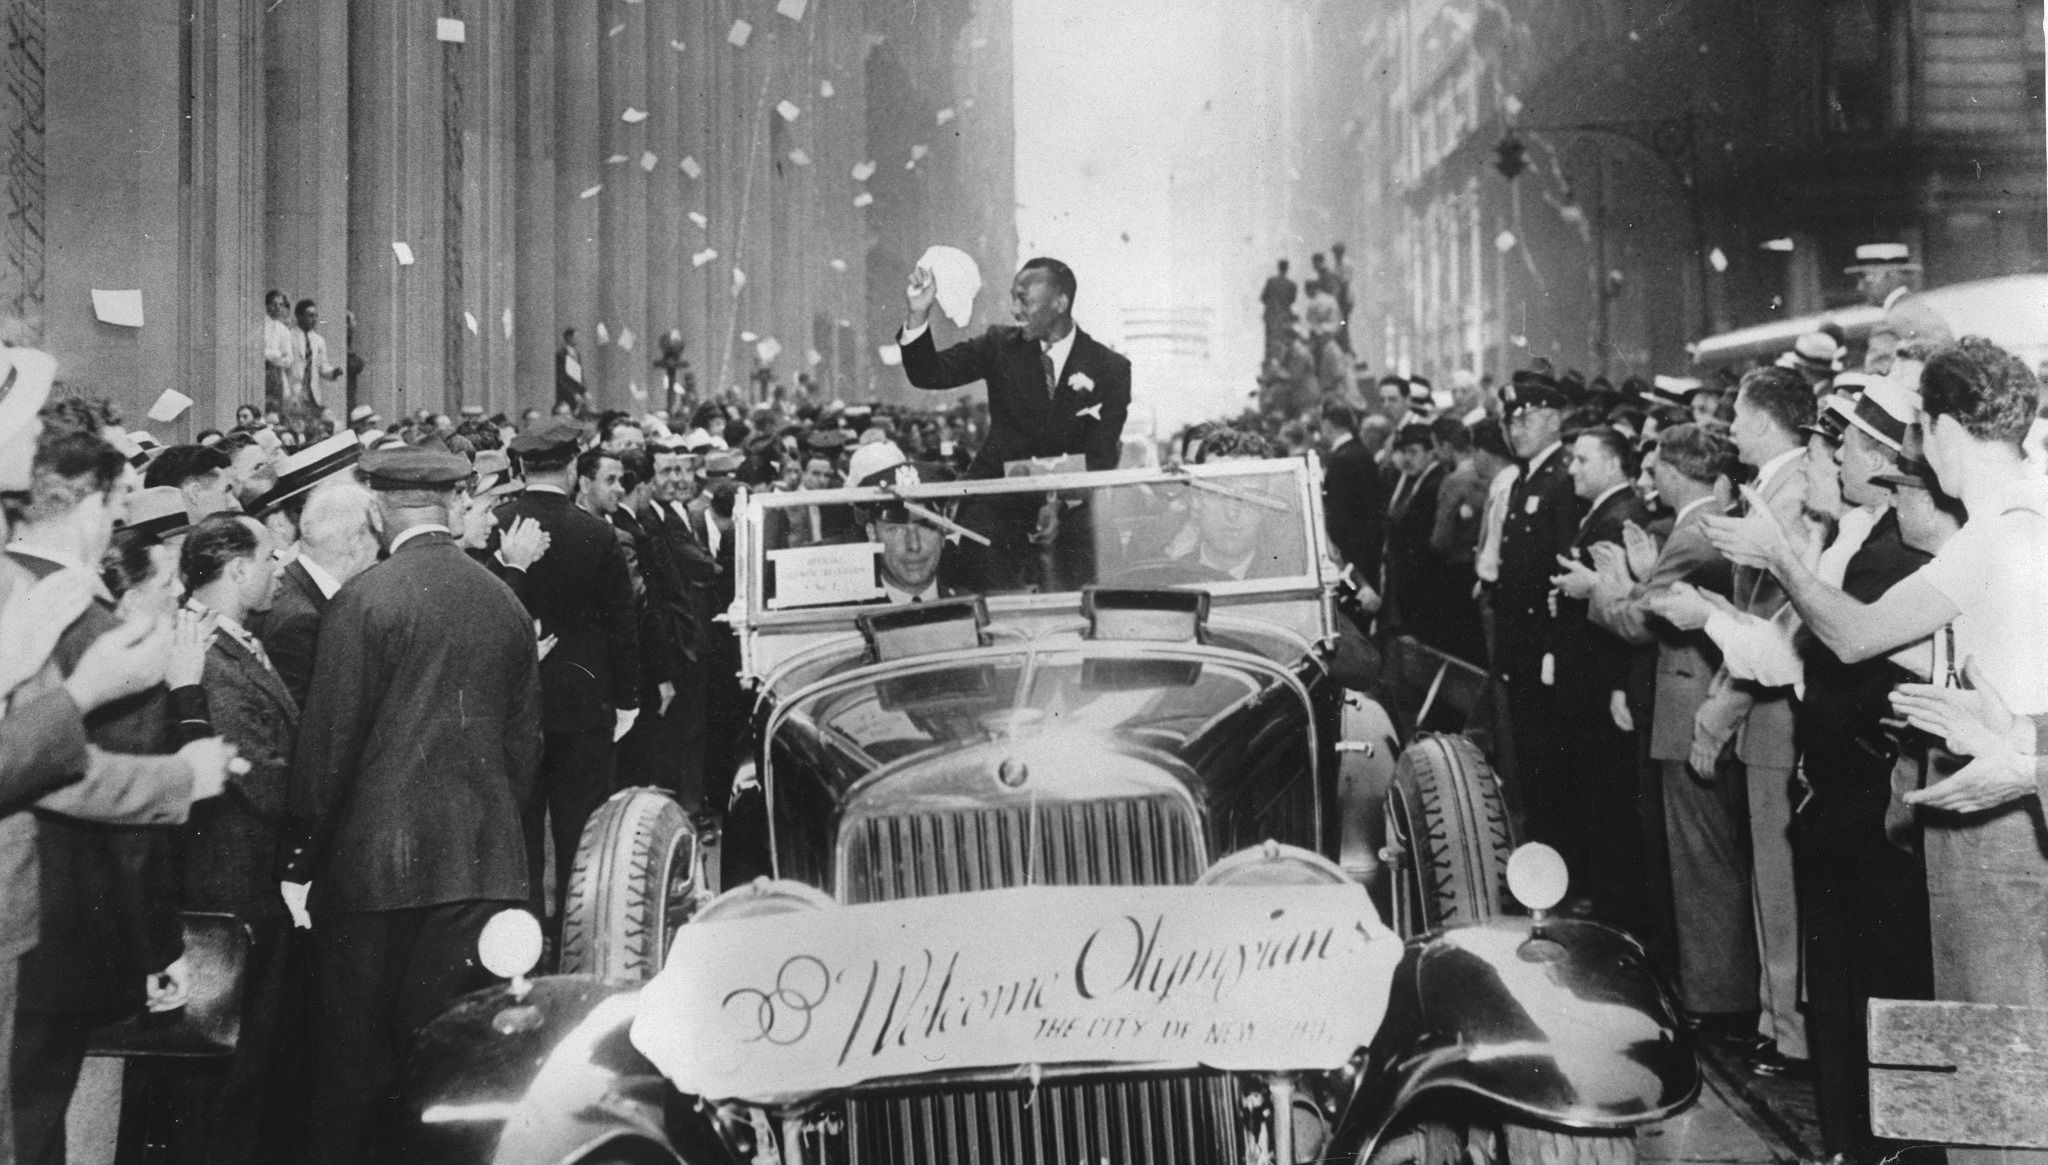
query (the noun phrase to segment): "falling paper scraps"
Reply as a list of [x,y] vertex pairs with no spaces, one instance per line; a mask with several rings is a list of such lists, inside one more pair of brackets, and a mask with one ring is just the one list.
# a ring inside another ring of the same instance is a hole
[[703,172],[701,166],[693,156],[687,156],[679,162],[679,167],[690,179],[695,180],[701,178]]
[[147,412],[148,418],[159,423],[169,423],[175,420],[193,405],[193,398],[175,390],[167,389],[160,395]]
[[93,289],[91,293],[95,314],[100,321],[112,325],[135,328],[144,327],[144,316],[142,294],[139,289],[125,290],[111,290]]
[[752,25],[744,20],[736,20],[732,26],[727,38],[734,47],[745,47],[751,35]]

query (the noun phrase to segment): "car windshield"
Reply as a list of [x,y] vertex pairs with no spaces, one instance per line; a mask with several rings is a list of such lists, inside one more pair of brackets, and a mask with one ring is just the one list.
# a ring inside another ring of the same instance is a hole
[[1219,463],[1185,472],[1139,471],[943,484],[920,483],[912,471],[894,488],[763,494],[750,499],[748,546],[750,622],[784,613],[917,602],[962,595],[995,596],[1076,592],[1087,586],[1182,587],[1254,592],[1318,581],[1309,516],[1307,466],[1301,461]]

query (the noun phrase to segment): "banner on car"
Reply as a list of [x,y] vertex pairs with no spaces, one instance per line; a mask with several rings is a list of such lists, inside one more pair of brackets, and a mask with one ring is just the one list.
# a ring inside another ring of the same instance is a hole
[[679,930],[663,969],[643,992],[631,1040],[681,1091],[713,1099],[772,1104],[879,1080],[949,1072],[981,1074],[1076,1064],[1208,1068],[1260,1072],[1336,1069],[1371,1039],[1384,1013],[1402,942],[1380,919],[1362,886],[1246,887],[1032,887],[800,911],[767,917],[694,923]]

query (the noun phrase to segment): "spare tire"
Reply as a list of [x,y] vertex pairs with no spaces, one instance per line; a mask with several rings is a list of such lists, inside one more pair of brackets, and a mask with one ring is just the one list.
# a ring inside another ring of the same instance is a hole
[[1387,802],[1387,832],[1390,855],[1397,858],[1392,890],[1396,929],[1407,939],[1446,927],[1486,921],[1507,912],[1506,866],[1515,844],[1498,777],[1475,745],[1461,736],[1425,733],[1403,752]]
[[687,919],[697,847],[695,832],[683,807],[669,794],[654,788],[631,788],[612,795],[587,821],[577,848],[563,910],[560,971],[620,981],[648,981],[658,972],[675,928]]

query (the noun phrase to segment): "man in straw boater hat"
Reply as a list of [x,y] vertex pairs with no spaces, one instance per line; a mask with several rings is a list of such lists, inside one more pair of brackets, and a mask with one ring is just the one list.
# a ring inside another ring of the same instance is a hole
[[374,1144],[380,1131],[399,1127],[399,1074],[413,1034],[473,983],[475,942],[485,921],[504,907],[527,902],[528,878],[520,811],[531,795],[541,753],[541,691],[533,623],[512,590],[465,554],[449,525],[473,468],[459,456],[421,446],[366,453],[359,468],[376,501],[372,520],[388,558],[343,586],[326,608],[288,790],[281,870],[295,914],[314,929],[315,1038],[320,1049],[308,1126],[309,1160],[351,1162],[385,1159]]
[[296,552],[282,571],[272,607],[251,625],[295,701],[303,707],[311,679],[314,648],[322,611],[344,584],[376,562],[379,548],[370,520],[375,501],[352,472],[363,452],[354,434],[343,432],[298,451],[279,464],[277,485],[253,502],[251,515],[262,521],[280,545]]

